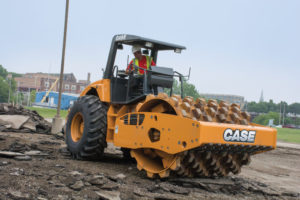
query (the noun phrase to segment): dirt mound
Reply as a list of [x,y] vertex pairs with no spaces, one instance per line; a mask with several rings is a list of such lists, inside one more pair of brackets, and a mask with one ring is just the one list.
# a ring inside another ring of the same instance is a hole
[[50,133],[51,129],[51,124],[48,122],[41,116],[35,111],[30,110],[26,109],[22,106],[16,105],[18,106],[13,106],[12,104],[2,103],[0,103],[0,131],[5,132],[12,132],[33,133]]

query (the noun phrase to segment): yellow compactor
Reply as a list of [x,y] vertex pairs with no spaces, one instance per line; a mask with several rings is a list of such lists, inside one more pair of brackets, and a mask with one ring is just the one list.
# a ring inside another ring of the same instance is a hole
[[[208,177],[225,176],[231,173],[236,174],[240,172],[243,165],[249,164],[251,155],[271,150],[276,148],[276,137],[277,133],[275,129],[255,124],[250,122],[250,116],[247,112],[241,111],[240,106],[236,104],[230,104],[224,101],[208,100],[201,98],[194,99],[188,96],[184,96],[183,82],[185,77],[171,68],[157,66],[146,69],[144,74],[140,74],[130,68],[129,74],[121,70],[114,63],[117,51],[123,49],[123,45],[139,45],[144,49],[143,52],[157,62],[158,51],[172,50],[179,54],[186,47],[132,35],[114,35],[112,42],[106,68],[102,79],[91,84],[82,92],[78,100],[73,104],[68,115],[65,132],[67,146],[73,157],[77,159],[96,159],[102,156],[104,150],[109,142],[122,149],[125,157],[131,157],[135,159],[139,170],[145,170],[148,177],[159,177],[164,178],[169,176],[196,177]],[[172,89],[173,81],[177,76],[181,84],[181,95],[174,95]],[[138,65],[132,64],[132,69],[141,69]],[[168,94],[161,92],[170,89]]]

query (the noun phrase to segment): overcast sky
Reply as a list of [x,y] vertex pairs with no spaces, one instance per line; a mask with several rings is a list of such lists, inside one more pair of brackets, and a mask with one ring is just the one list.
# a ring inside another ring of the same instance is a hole
[[[300,1],[282,0],[283,1],[270,0],[202,1],[198,0],[188,1],[163,0],[139,1],[128,1],[70,0],[69,22],[66,54],[65,73],[74,73],[77,79],[86,79],[87,72],[91,72],[93,81],[103,78],[101,68],[105,67],[112,37],[116,34],[123,33],[133,34],[186,46],[187,50],[178,55],[171,52],[160,54],[156,65],[172,67],[183,73],[187,73],[190,66],[192,70],[190,82],[195,84],[200,93],[213,93],[243,95],[248,101],[258,101],[263,89],[265,100],[273,99],[276,103],[282,100],[289,103],[300,102]],[[0,0],[0,63],[9,71],[21,73],[32,72],[59,73],[60,69],[65,4],[65,0]],[[128,51],[123,51],[117,62],[119,68],[126,68]]]

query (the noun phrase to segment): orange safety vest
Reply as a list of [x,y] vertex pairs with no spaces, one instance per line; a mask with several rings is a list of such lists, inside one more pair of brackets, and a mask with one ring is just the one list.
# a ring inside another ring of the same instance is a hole
[[[146,56],[147,70],[151,69],[150,68],[151,62],[152,62],[152,58],[151,58],[148,56]],[[135,58],[134,57],[133,62],[136,66],[140,67],[139,64],[139,60]],[[138,74],[142,74],[140,72],[140,69],[138,69]]]

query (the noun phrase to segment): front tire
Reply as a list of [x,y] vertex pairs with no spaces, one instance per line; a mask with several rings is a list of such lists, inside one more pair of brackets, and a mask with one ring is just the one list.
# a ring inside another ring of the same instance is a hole
[[66,143],[69,150],[74,159],[96,159],[102,156],[105,148],[107,147],[106,139],[107,125],[107,107],[104,103],[100,101],[99,97],[91,95],[88,95],[81,97],[75,102],[71,109],[67,119],[66,128]]

